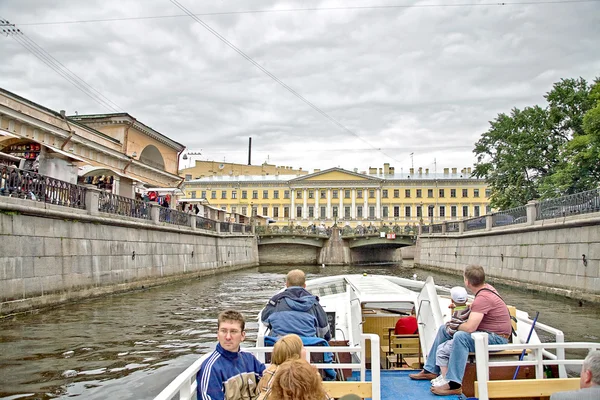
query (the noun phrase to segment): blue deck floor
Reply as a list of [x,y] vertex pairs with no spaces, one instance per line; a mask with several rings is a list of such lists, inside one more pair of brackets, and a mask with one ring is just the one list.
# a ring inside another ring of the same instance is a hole
[[[418,372],[419,371],[401,370],[381,370],[381,400],[410,400],[433,399],[464,400],[465,396],[459,396],[455,395],[449,396],[436,396],[430,392],[431,381],[419,381],[411,380],[408,376],[409,374]],[[359,380],[359,374],[355,373],[351,379],[355,380]],[[367,373],[367,380],[371,379],[370,374],[370,370]]]

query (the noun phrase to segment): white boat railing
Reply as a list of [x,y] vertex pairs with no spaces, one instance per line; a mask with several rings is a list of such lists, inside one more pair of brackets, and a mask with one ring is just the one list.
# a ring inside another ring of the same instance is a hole
[[[474,339],[475,345],[475,349],[476,365],[479,400],[489,400],[488,390],[489,372],[489,367],[530,366],[535,366],[535,373],[536,379],[544,379],[544,366],[556,365],[564,371],[564,376],[559,375],[560,378],[566,378],[566,373],[565,366],[570,365],[579,366],[583,364],[584,354],[583,358],[571,358],[567,359],[565,356],[565,349],[576,349],[592,351],[600,349],[600,343],[588,342],[569,342],[527,343],[496,345],[488,345],[488,334],[484,332],[475,332],[470,335]],[[505,350],[526,350],[530,353],[522,360],[496,361],[490,362],[490,352]],[[550,349],[556,350],[556,354],[550,353]],[[541,324],[536,324],[536,328],[542,328]],[[543,327],[558,331],[553,328],[545,326]]]
[[[372,400],[380,400],[380,342],[378,335],[370,334],[362,334],[360,346],[309,346],[305,347],[307,352],[307,359],[310,359],[310,353],[356,353],[358,357],[352,357],[357,362],[343,363],[311,363],[319,369],[349,369],[360,371],[360,382],[366,382],[366,374],[367,370],[366,361],[366,357],[367,341],[370,341],[371,359],[371,370]],[[190,400],[194,398],[197,387],[196,376],[206,356],[206,355],[197,360],[178,376],[164,389],[153,400],[170,400],[174,398],[181,400]],[[248,347],[241,350],[252,353],[260,359],[264,359],[264,354],[272,352],[273,347]]]

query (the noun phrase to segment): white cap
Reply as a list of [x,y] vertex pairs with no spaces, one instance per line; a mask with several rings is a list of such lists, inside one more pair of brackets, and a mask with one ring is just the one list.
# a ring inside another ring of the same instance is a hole
[[450,292],[452,300],[456,303],[466,303],[467,301],[467,292],[465,288],[463,287],[457,286],[452,288]]

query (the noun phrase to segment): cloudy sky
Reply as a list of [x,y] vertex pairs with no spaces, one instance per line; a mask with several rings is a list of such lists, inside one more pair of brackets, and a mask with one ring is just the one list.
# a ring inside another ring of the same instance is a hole
[[[600,74],[600,1],[508,1],[502,7],[495,1],[461,0],[287,0],[214,0],[210,1],[174,0],[0,0],[0,15],[25,33],[24,37],[0,36],[0,87],[53,109],[82,114],[125,112],[200,154],[197,159],[247,163],[248,137],[253,137],[252,164],[266,162],[308,169],[336,167],[363,170],[389,162],[398,172],[411,166],[429,168],[464,167],[474,164],[473,145],[498,113],[526,105],[545,104],[543,96],[559,79],[581,76],[590,81]],[[26,49],[42,49],[100,93],[84,93]],[[213,34],[211,30],[239,49],[241,55]],[[196,15],[195,20],[174,3]]]

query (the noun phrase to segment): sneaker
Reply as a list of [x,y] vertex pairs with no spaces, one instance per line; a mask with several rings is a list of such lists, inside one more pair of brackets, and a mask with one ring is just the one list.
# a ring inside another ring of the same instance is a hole
[[449,383],[449,381],[448,381],[440,375],[440,379],[433,383],[432,384],[433,387],[438,387],[443,386]]
[[443,379],[442,375],[438,375],[440,376],[435,377],[437,378],[431,379],[431,384],[434,385],[434,384],[442,379]]

